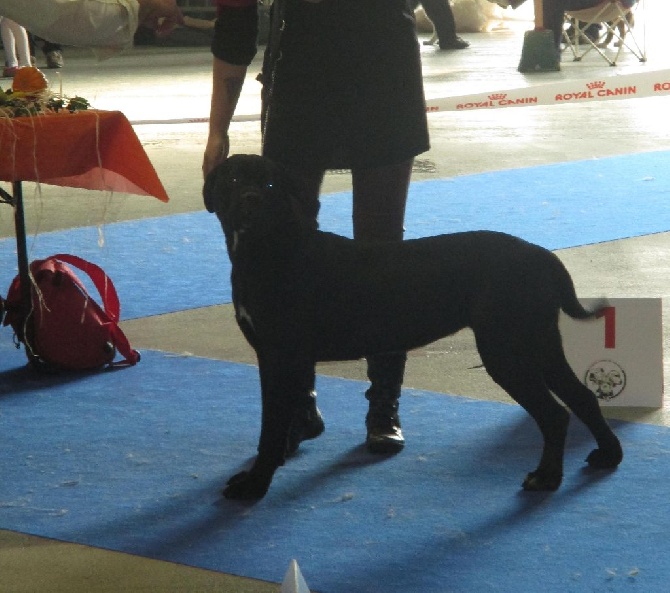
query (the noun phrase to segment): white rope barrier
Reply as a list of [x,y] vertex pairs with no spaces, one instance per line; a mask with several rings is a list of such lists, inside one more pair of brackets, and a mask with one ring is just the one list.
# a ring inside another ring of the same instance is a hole
[[[132,125],[152,125],[175,124],[209,123],[209,117],[199,117],[195,118],[180,118],[133,120],[129,122]],[[260,114],[243,114],[241,115],[235,115],[231,121],[238,122],[260,121]]]
[[493,91],[456,97],[449,97],[427,101],[427,112],[432,113],[447,111],[458,111],[526,106],[575,104],[584,102],[629,99],[666,95],[670,94],[670,70],[649,72],[641,72],[610,77],[601,77],[557,82],[539,86]]
[[[433,113],[528,106],[573,104],[594,101],[616,100],[670,95],[670,70],[640,72],[609,77],[601,77],[573,80],[512,89],[498,89],[486,92],[427,100],[426,105],[427,113]],[[131,121],[131,125],[209,123],[209,117],[194,118],[143,120]],[[242,114],[233,116],[232,122],[260,121],[260,114]]]

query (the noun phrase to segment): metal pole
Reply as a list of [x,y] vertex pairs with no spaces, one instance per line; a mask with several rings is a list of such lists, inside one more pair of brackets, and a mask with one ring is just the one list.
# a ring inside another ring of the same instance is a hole
[[31,286],[27,250],[27,244],[25,224],[25,219],[21,181],[15,181],[13,184],[13,200],[15,212],[15,227],[17,247],[18,267],[21,292],[21,304],[26,312],[30,310],[31,296]]

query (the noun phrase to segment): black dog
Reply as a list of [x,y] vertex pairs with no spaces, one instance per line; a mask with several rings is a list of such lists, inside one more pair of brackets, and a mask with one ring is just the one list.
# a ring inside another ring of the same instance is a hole
[[594,318],[599,311],[586,311],[577,300],[570,275],[557,257],[546,249],[505,234],[487,231],[456,233],[395,243],[366,244],[317,230],[315,221],[305,218],[292,192],[290,180],[270,161],[254,155],[236,155],[226,160],[208,175],[203,192],[207,209],[217,214],[222,226],[232,264],[233,298],[238,324],[257,354],[262,388],[262,424],[257,458],[251,470],[232,477],[223,493],[230,499],[255,499],[265,496],[276,469],[285,462],[292,417],[305,388],[313,381],[316,361],[352,360],[376,353],[411,350],[470,326],[474,332],[478,349],[487,372],[537,421],[545,442],[540,464],[522,483],[525,490],[556,490],[562,481],[564,447],[570,414],[551,395],[556,394],[592,432],[598,446],[586,459],[593,468],[615,468],[624,457],[619,441],[603,418],[595,395],[578,380],[565,359],[558,324],[559,309],[576,319]]

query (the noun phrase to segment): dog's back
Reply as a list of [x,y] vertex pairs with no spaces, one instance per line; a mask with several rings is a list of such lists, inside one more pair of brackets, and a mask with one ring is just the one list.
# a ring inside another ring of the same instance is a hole
[[312,321],[317,360],[353,359],[378,351],[420,347],[466,327],[490,326],[497,316],[506,320],[514,317],[535,323],[550,314],[556,319],[563,303],[568,301],[570,313],[581,317],[589,315],[577,302],[570,277],[559,259],[550,251],[507,234],[489,231],[474,231],[410,240],[398,243],[359,243],[330,233],[316,232],[302,251],[304,260],[297,264],[310,272],[303,276],[307,281],[305,296]]

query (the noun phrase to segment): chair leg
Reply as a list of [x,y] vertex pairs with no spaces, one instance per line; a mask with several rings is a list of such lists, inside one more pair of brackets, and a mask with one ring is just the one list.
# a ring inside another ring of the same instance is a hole
[[579,58],[580,60],[592,50],[596,50],[605,61],[607,61],[610,66],[614,66],[616,63],[616,58],[614,61],[610,59],[598,45],[598,43],[593,41],[586,33],[586,30],[591,26],[595,24],[601,24],[601,20],[596,19],[588,21],[584,21],[582,26],[580,26],[580,21],[576,20],[575,31],[576,41],[575,43],[579,48],[580,40],[583,40],[587,46],[585,50],[580,53]]
[[620,52],[624,46],[641,62],[647,62],[646,53],[646,49],[640,48],[636,38],[632,31],[630,23],[624,17],[623,22],[624,27],[623,31],[623,35],[616,33],[615,36],[618,37]]
[[[562,37],[565,43],[565,49],[569,48],[573,56],[573,61],[578,61],[581,59],[578,53],[576,30],[577,31],[578,24],[575,20],[572,26],[573,19],[570,19],[566,16],[564,23],[564,27],[562,33]],[[565,25],[571,25],[573,28],[573,37],[571,38],[567,31],[570,30],[565,28]]]
[[[579,61],[594,48],[604,60],[611,66],[615,66],[625,46],[641,63],[646,61],[646,50],[641,48],[632,30],[631,17],[639,6],[643,4],[644,0],[631,9],[622,6],[618,0],[604,0],[592,9],[585,9],[566,12],[566,24],[571,18],[574,22],[575,37],[571,40],[564,28],[563,38],[573,53],[574,61]],[[603,51],[605,44],[599,43],[604,36],[595,42],[586,35],[585,31],[594,24],[605,26],[607,39],[611,38],[616,41],[617,52],[613,59]],[[580,48],[580,42],[586,45],[585,49]]]

